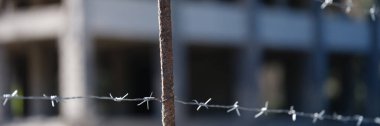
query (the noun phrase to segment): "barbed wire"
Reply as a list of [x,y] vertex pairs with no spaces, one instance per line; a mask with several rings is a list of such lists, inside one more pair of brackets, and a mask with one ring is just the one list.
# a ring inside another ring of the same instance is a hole
[[[185,105],[196,106],[195,110],[198,111],[203,107],[207,109],[214,108],[225,109],[227,114],[228,113],[235,111],[237,116],[241,116],[240,111],[243,111],[255,113],[254,118],[258,118],[263,115],[270,114],[284,114],[289,115],[292,121],[296,121],[297,117],[310,118],[313,123],[317,123],[317,121],[327,120],[331,120],[341,122],[356,122],[356,126],[359,126],[365,123],[368,124],[375,124],[380,125],[380,117],[371,118],[360,115],[349,116],[345,115],[341,115],[336,113],[330,114],[326,114],[325,110],[322,110],[319,112],[310,113],[297,111],[294,108],[294,106],[290,106],[289,110],[283,109],[270,109],[268,100],[263,107],[259,108],[255,108],[240,106],[238,101],[231,105],[227,105],[209,104],[213,98],[209,98],[206,102],[200,102],[196,100],[189,101],[185,101],[177,98],[175,98],[175,102],[179,104]],[[149,101],[162,102],[162,100],[153,96],[153,91],[148,97],[138,98],[127,98],[128,94],[127,92],[123,97],[113,97],[111,93],[107,96],[83,96],[61,97],[54,95],[48,96],[44,94],[41,96],[21,96],[17,95],[17,90],[10,94],[4,94],[1,98],[4,107],[9,100],[43,100],[50,101],[53,108],[57,104],[62,101],[80,99],[108,100],[116,102],[140,102],[136,105],[139,106],[146,103],[148,111],[149,109]]]
[[[339,3],[333,1],[335,0],[314,0],[317,2],[321,2],[321,6],[320,7],[322,10],[329,6],[333,6],[339,8],[346,11],[344,12],[348,14],[351,12],[351,11],[353,7],[355,7],[354,3],[353,5],[353,0],[345,0],[345,2]],[[372,6],[364,11],[365,14],[369,14],[369,15],[374,22],[376,20],[376,16],[379,12],[378,8],[375,2],[374,4],[373,2]]]

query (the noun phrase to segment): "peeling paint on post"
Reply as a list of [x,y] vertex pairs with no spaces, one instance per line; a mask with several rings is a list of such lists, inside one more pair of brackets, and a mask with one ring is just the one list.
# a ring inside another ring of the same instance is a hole
[[171,13],[170,0],[158,0],[159,32],[160,59],[161,69],[161,75],[162,97],[161,95],[162,103],[162,125],[165,126],[175,126],[175,116],[174,97],[173,84],[174,86],[173,79],[173,64],[172,41],[172,32]]

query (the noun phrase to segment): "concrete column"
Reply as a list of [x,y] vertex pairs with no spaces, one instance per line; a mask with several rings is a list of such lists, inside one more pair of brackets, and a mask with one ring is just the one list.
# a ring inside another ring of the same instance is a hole
[[[252,43],[247,45],[240,48],[238,54],[237,62],[235,64],[235,68],[237,69],[237,73],[236,77],[237,77],[236,83],[237,83],[236,87],[234,91],[235,94],[234,99],[239,101],[239,105],[249,107],[260,107],[264,105],[266,99],[261,99],[263,93],[259,89],[260,77],[262,69],[262,49],[255,44]],[[259,120],[252,119],[252,116],[246,115],[242,115],[241,117],[237,117],[235,121],[231,124],[245,125],[249,125],[254,123]],[[247,114],[249,113],[244,113]]]
[[[54,84],[52,79],[53,77],[53,73],[51,73],[52,63],[50,62],[52,59],[46,55],[49,52],[44,51],[42,46],[40,45],[34,44],[36,45],[32,45],[27,54],[28,66],[29,87],[28,89],[30,93],[30,94],[27,95],[36,96],[42,96],[43,94],[50,95],[57,95],[55,94],[51,94],[49,93],[53,93],[53,88]],[[35,100],[37,101],[30,101],[30,105],[28,106],[30,111],[30,115],[33,116],[44,116],[48,115],[51,110],[46,109],[46,106],[50,105],[50,103],[45,101],[41,101]]]
[[237,100],[241,100],[238,102],[245,105],[245,106],[256,107],[261,105],[260,103],[264,104],[265,103],[265,99],[259,99],[261,94],[259,90],[258,89],[258,85],[262,68],[262,49],[253,47],[241,47],[239,53],[238,62],[236,63],[236,67],[238,70],[237,74],[238,80],[238,85],[235,92],[237,93],[236,96]]
[[369,46],[369,51],[367,56],[367,60],[365,66],[365,71],[364,78],[367,85],[367,94],[365,110],[367,115],[370,116],[379,116],[380,110],[380,99],[379,101],[380,93],[380,63],[380,48],[379,44],[380,40],[379,36],[380,30],[379,32],[380,27],[379,22],[378,20],[373,21],[369,19],[370,23],[369,24],[372,41],[371,39],[371,46]]
[[[67,20],[67,25],[59,39],[58,46],[59,52],[59,92],[61,96],[84,96],[93,95],[92,93],[94,85],[94,50],[94,45],[92,41],[86,26],[85,19],[86,18],[85,11],[86,0],[64,0],[64,6],[66,10]],[[65,122],[67,122],[73,125],[92,125],[88,123],[93,123],[94,120],[90,120],[94,114],[92,110],[94,106],[93,101],[85,100],[74,100],[76,101],[66,102],[61,104],[60,113]]]
[[303,78],[300,90],[299,91],[301,95],[300,103],[298,107],[297,108],[299,107],[301,111],[315,112],[320,111],[326,107],[327,107],[327,98],[324,89],[326,81],[327,71],[327,57],[325,53],[321,52],[322,51],[317,49],[312,52],[310,56],[307,60],[305,67],[305,74],[307,76]]
[[[234,99],[239,101],[239,105],[243,106],[252,107],[258,107],[264,105],[266,99],[260,99],[260,92],[258,87],[260,80],[259,80],[261,72],[262,66],[262,60],[263,48],[259,41],[257,34],[256,19],[258,0],[245,0],[244,2],[247,19],[247,26],[245,30],[246,32],[244,41],[242,45],[240,45],[237,54],[237,59],[234,66],[236,69],[236,81],[237,85],[234,91],[235,94]],[[245,125],[251,124],[258,120],[254,120],[249,116],[245,116],[243,115],[235,120],[234,124]]]
[[[12,91],[10,89],[10,80],[11,82],[10,76],[9,65],[9,61],[6,47],[4,45],[0,45],[0,94],[8,93],[12,93]],[[8,103],[6,106],[1,106],[0,113],[0,124],[5,122],[6,120],[10,118],[10,108]],[[1,103],[3,102],[2,100]]]
[[258,90],[258,86],[261,70],[262,64],[262,60],[263,48],[258,37],[256,33],[257,32],[256,23],[256,14],[258,3],[260,1],[254,0],[244,0],[245,4],[246,14],[248,22],[247,26],[245,39],[242,45],[240,45],[237,54],[237,61],[235,65],[237,69],[237,75],[238,85],[235,92],[240,101],[238,102],[247,106],[254,107],[258,106],[262,102],[264,105],[265,100],[259,99],[260,92]]
[[310,54],[305,68],[307,77],[305,78],[304,83],[301,88],[301,93],[303,98],[300,101],[300,106],[301,111],[320,111],[326,107],[327,101],[324,91],[325,84],[327,72],[327,49],[323,41],[322,25],[323,25],[320,6],[317,2],[313,2],[313,8],[314,24],[314,28],[315,32],[313,42],[309,54]]

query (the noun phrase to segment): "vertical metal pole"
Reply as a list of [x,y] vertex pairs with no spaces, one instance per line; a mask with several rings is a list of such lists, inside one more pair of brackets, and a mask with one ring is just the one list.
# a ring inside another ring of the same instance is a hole
[[161,95],[162,103],[162,125],[165,126],[175,126],[175,118],[174,97],[173,84],[174,86],[173,79],[173,64],[172,41],[172,34],[171,13],[170,0],[158,0],[158,4],[159,26],[159,39],[160,53],[161,75],[162,97]]

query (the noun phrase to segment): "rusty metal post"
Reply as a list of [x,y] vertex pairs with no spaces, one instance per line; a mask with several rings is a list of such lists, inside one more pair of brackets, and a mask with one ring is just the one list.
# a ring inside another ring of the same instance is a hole
[[170,0],[158,0],[159,32],[160,59],[161,69],[161,75],[162,97],[161,95],[162,103],[162,111],[161,109],[162,117],[162,125],[165,126],[175,126],[175,113],[174,100],[174,96],[173,85],[174,87],[173,78],[173,63],[172,40],[172,35],[171,12],[171,8],[170,4],[171,4]]

